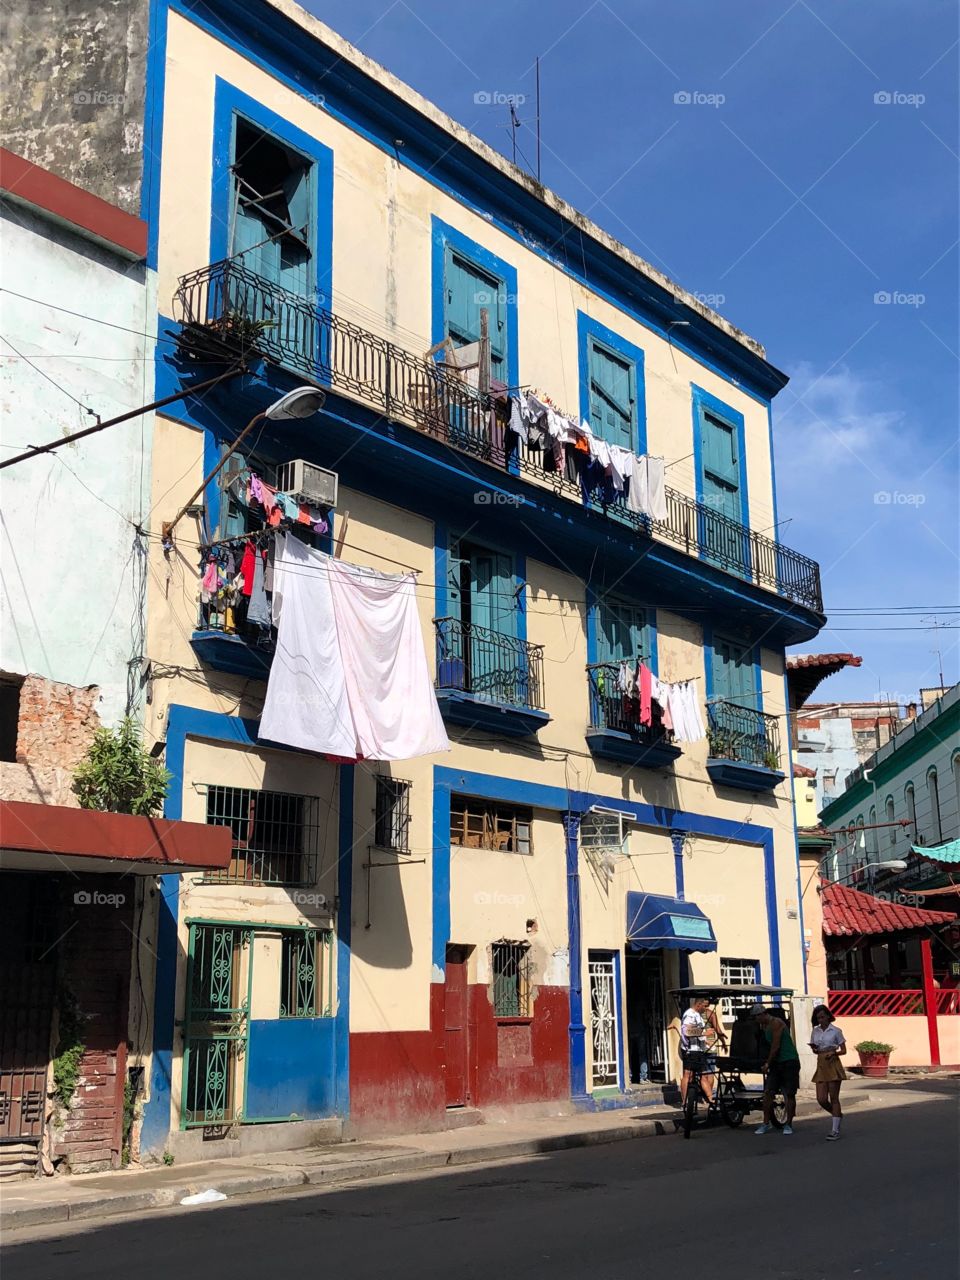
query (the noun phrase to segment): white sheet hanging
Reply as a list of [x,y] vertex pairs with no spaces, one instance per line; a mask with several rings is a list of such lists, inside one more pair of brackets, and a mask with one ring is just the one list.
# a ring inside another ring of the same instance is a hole
[[388,575],[328,558],[335,616],[350,706],[353,713],[358,756],[372,760],[401,760],[450,749],[430,676],[416,602],[414,574]]
[[415,575],[388,575],[344,563],[307,547],[293,536],[277,537],[276,559],[278,638],[259,729],[262,739],[349,759],[398,760],[450,749],[429,673],[414,592]]
[[259,731],[260,738],[303,749],[356,759],[356,734],[347,692],[346,681],[335,620],[329,574],[323,561],[328,560],[291,535],[276,535],[273,614],[278,630],[277,644],[270,671]]

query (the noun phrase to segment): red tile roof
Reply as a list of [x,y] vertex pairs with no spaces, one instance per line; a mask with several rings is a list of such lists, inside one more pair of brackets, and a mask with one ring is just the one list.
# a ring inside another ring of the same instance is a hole
[[888,933],[947,923],[958,918],[953,912],[927,910],[881,900],[870,894],[839,884],[824,882],[821,893],[823,909],[823,932],[826,936],[837,937]]
[[834,667],[839,670],[847,666],[854,666],[858,667],[862,665],[862,657],[849,653],[833,653],[831,654],[810,654],[788,655],[786,661],[787,670],[792,670],[801,668]]
[[849,653],[832,653],[830,654],[800,654],[788,655],[786,661],[786,670],[792,708],[796,710],[803,706],[820,683],[829,676],[849,666],[859,667],[862,663],[862,657]]
[[795,777],[810,778],[816,778],[816,770],[803,765],[795,764],[793,766],[793,772]]

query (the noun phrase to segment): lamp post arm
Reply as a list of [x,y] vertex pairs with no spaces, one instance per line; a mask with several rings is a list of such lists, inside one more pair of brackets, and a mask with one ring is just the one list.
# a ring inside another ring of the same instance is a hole
[[182,506],[172,520],[162,524],[162,536],[166,539],[170,537],[175,527],[189,509],[203,493],[207,486],[221,471],[229,459],[236,451],[255,426],[267,417],[266,412],[261,412],[253,417],[224,454],[217,466],[205,477],[198,488],[188,501]]

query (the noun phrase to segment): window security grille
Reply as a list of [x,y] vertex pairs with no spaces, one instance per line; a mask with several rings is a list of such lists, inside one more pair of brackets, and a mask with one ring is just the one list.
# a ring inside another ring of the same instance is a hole
[[281,936],[281,977],[279,1014],[281,1018],[308,1018],[332,1016],[332,934],[330,930],[284,930]]
[[384,776],[376,776],[375,822],[375,845],[380,848],[400,852],[409,852],[410,796],[411,782]]
[[521,942],[501,941],[492,944],[492,958],[494,1009],[495,1017],[531,1017],[531,965],[529,944]]
[[[760,966],[758,959],[720,957],[721,985],[742,986],[759,984]],[[726,1017],[734,1017],[738,1009],[751,1007],[756,1001],[748,996],[737,998],[727,998],[720,1002],[721,1014]]]
[[523,854],[532,854],[532,809],[484,802],[485,801],[454,795],[451,799],[450,841],[454,844],[469,848],[490,849]]
[[219,882],[258,884],[313,885],[316,881],[318,857],[321,840],[318,798],[278,792],[210,785],[207,789],[207,823],[230,827],[233,838],[233,854],[227,871],[211,874],[206,878]]

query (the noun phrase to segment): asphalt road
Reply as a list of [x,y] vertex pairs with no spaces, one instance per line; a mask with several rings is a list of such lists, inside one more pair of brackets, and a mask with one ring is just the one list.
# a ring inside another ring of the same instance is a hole
[[947,1280],[958,1274],[958,1108],[946,1087],[927,1102],[852,1112],[840,1143],[826,1143],[827,1118],[801,1122],[794,1137],[755,1136],[750,1127],[625,1142],[406,1181],[388,1180],[328,1192],[298,1191],[186,1211],[163,1212],[86,1227],[40,1228],[10,1235],[3,1250],[2,1280],[193,1280],[275,1280],[276,1276],[341,1277],[345,1280],[396,1280],[441,1274],[460,1280],[505,1276],[626,1280],[698,1277],[709,1280],[832,1280],[859,1275],[876,1280]]

